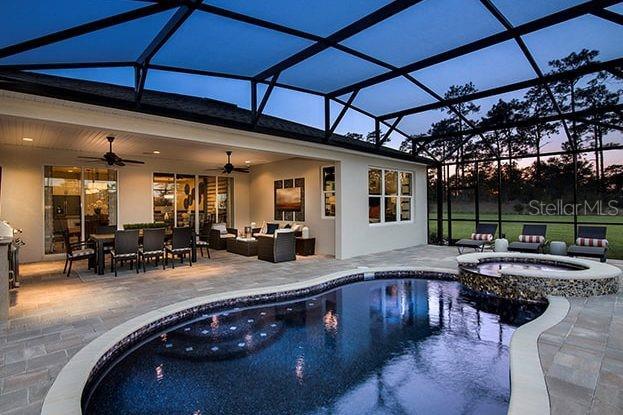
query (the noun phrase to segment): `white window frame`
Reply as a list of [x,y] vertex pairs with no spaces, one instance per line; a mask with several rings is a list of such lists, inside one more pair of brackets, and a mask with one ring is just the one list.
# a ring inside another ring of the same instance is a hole
[[[380,197],[380,221],[375,223],[369,221],[370,219],[368,215],[368,224],[372,226],[397,225],[414,223],[414,189],[415,173],[412,171],[393,168],[388,168],[373,166],[368,166],[367,175],[367,194],[368,210],[369,208],[369,199],[372,197]],[[397,195],[393,196],[385,194],[385,174],[387,171],[396,172],[398,179],[398,190]],[[381,170],[381,194],[370,194],[369,179],[370,170]],[[385,201],[387,197],[397,197],[396,210],[396,221],[387,222],[385,219]],[[400,178],[401,173],[407,173],[411,175],[410,185],[411,189],[410,195],[402,195],[402,188]],[[410,198],[410,220],[401,220],[401,198]]]
[[335,173],[335,165],[324,165],[326,166],[321,166],[320,171],[320,176],[321,198],[321,218],[324,219],[334,220],[336,215],[330,216],[325,215],[326,209],[325,202],[327,193],[333,193],[336,198],[337,190],[337,183],[335,183],[336,188],[332,191],[325,190],[324,183],[324,170],[327,168],[333,168]]

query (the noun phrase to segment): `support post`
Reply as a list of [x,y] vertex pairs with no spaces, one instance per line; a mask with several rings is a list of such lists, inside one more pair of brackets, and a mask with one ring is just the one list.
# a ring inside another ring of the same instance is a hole
[[440,245],[443,238],[443,181],[443,168],[440,162],[437,167],[437,182],[436,191],[437,213],[437,239]]
[[501,160],[499,156],[497,159],[497,186],[498,190],[497,199],[497,205],[498,227],[498,234],[501,239],[504,236],[502,228],[502,198],[501,194],[502,186],[502,179]]

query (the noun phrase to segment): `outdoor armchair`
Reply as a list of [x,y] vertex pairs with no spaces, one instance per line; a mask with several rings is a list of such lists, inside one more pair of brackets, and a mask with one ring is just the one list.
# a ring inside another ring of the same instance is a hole
[[296,259],[295,247],[296,245],[296,238],[294,232],[290,230],[278,230],[272,235],[257,235],[258,259],[276,263],[279,262],[292,261]]

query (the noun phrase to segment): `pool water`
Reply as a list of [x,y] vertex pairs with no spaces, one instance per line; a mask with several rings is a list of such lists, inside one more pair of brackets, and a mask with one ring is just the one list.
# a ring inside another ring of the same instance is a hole
[[203,316],[196,321],[164,333],[140,346],[116,363],[96,387],[84,411],[89,414],[426,414],[506,414],[509,400],[509,341],[516,327],[537,317],[545,309],[542,305],[514,303],[498,299],[471,298],[458,282],[406,279],[365,281],[344,286],[311,298]]
[[570,271],[582,269],[570,265],[558,264],[537,263],[519,262],[491,261],[493,262],[485,262],[481,263],[476,267],[478,272],[483,275],[490,276],[497,276],[501,275],[501,271],[511,273],[516,270],[520,270],[541,271],[545,272],[554,271]]

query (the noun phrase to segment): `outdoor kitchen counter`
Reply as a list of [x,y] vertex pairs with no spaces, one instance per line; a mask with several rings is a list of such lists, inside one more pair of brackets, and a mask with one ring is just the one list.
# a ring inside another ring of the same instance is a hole
[[9,237],[0,237],[0,323],[8,320],[9,314],[9,269],[8,250],[13,239]]

